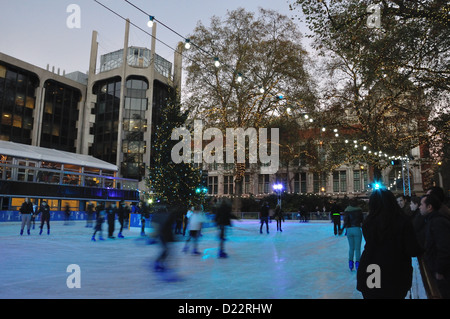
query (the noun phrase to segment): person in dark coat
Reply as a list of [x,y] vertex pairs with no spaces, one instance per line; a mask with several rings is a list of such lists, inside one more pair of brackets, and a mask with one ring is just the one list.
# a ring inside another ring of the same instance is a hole
[[64,216],[65,216],[65,220],[64,225],[68,225],[70,221],[70,219],[71,213],[69,204],[67,203],[65,207]]
[[224,244],[226,240],[226,236],[225,227],[227,226],[231,226],[231,219],[237,219],[237,217],[232,214],[232,205],[230,199],[225,198],[218,202],[215,206],[214,210],[216,214],[215,219],[217,226],[219,230],[219,251],[218,258],[227,258],[228,254],[225,251]]
[[118,234],[118,238],[124,238],[122,232],[124,224],[125,217],[127,213],[126,207],[124,202],[120,202],[117,211],[118,220],[120,225],[120,229]]
[[409,217],[404,214],[392,192],[385,189],[373,191],[369,201],[369,213],[364,222],[362,228],[366,244],[360,260],[360,264],[357,274],[357,288],[362,294],[364,298],[399,299],[405,298],[412,285],[412,277],[413,271],[411,258],[417,256],[423,252],[417,240],[416,235]]
[[92,203],[88,202],[86,206],[86,213],[87,217],[86,221],[86,225],[85,227],[91,228],[93,224],[94,206]]
[[341,216],[340,211],[341,213],[341,207],[340,209],[339,205],[335,202],[334,201],[331,207],[331,212],[334,228],[334,235],[340,235],[342,234],[341,223]]
[[20,214],[22,219],[20,235],[23,235],[23,231],[26,224],[27,226],[27,231],[28,235],[30,235],[31,221],[31,216],[33,213],[33,205],[29,199],[30,198],[25,198],[25,200],[20,209]]
[[43,230],[44,223],[48,224],[47,225],[47,233],[49,236],[50,232],[50,208],[46,201],[42,201],[41,204],[40,209],[39,207],[38,213],[41,213],[41,222],[39,235],[41,235]]
[[106,209],[106,213],[108,225],[108,238],[112,239],[116,238],[113,235],[115,228],[115,217],[117,212],[117,208],[114,206],[117,204],[113,203],[108,205]]
[[282,221],[285,221],[284,215],[282,210],[280,206],[281,205],[277,205],[275,209],[274,217],[276,221],[277,225],[277,231],[280,230],[278,231],[282,232],[282,228],[281,227]]
[[264,202],[260,210],[260,219],[261,223],[260,228],[260,233],[262,233],[262,229],[265,222],[266,226],[266,231],[268,235],[269,232],[269,227],[268,223],[269,219],[269,210],[270,210],[269,206],[267,202]]
[[158,272],[164,272],[168,270],[167,265],[167,259],[169,255],[170,251],[169,247],[170,243],[174,241],[173,228],[174,223],[176,218],[175,214],[173,210],[169,211],[165,204],[159,204],[154,206],[154,211],[152,219],[152,223],[155,225],[155,229],[161,245],[161,251],[156,260],[154,264],[154,270]]
[[425,220],[424,216],[420,213],[420,209],[419,209],[421,202],[421,198],[414,195],[411,199],[410,204],[410,208],[412,216],[411,215],[411,220],[416,233],[416,235],[420,245],[423,247],[425,246]]
[[442,205],[438,197],[437,197],[431,193],[426,195],[421,198],[420,212],[425,217],[425,249],[424,258],[425,262],[436,282],[443,299],[450,299],[450,220],[448,216],[440,212],[440,209]]

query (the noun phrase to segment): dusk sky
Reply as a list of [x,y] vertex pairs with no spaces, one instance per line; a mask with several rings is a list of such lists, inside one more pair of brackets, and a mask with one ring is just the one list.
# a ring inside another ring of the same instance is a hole
[[[47,64],[67,73],[75,71],[87,72],[89,65],[89,59],[92,30],[98,31],[99,55],[114,51],[123,47],[124,28],[125,22],[120,18],[101,6],[93,0],[0,0],[0,30],[2,30],[0,40],[0,52],[4,53],[42,68],[46,68]],[[208,26],[212,16],[225,17],[227,10],[233,10],[242,7],[249,11],[256,12],[260,6],[267,9],[273,9],[292,18],[300,14],[289,10],[289,4],[287,0],[153,0],[132,0],[131,2],[184,36],[191,34],[199,21]],[[122,0],[97,0],[151,33],[151,29],[146,26],[148,19],[143,13]],[[151,37],[131,25],[129,45],[146,47],[150,48]],[[174,48],[183,39],[161,25],[157,26],[157,38]],[[71,13],[65,12],[70,4],[77,4],[80,8],[80,28],[68,28],[66,22]],[[173,51],[157,41],[156,46],[156,53],[173,63]],[[307,31],[305,27],[300,27],[304,35]],[[296,23],[300,26],[300,22],[296,19]],[[308,43],[306,38],[303,43]]]

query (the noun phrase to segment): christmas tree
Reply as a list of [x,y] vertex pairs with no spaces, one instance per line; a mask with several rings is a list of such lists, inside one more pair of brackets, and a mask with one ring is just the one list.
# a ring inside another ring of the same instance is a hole
[[201,167],[196,166],[191,162],[174,163],[171,157],[171,153],[173,146],[179,141],[171,140],[172,129],[184,127],[188,115],[187,111],[182,111],[178,92],[174,89],[170,88],[168,93],[167,103],[166,107],[161,109],[159,124],[154,127],[155,131],[153,137],[151,154],[152,158],[151,164],[148,170],[148,176],[145,180],[148,191],[153,194],[155,200],[163,201],[172,206],[186,207],[202,203],[205,195],[204,188],[205,185],[201,185],[202,177]]

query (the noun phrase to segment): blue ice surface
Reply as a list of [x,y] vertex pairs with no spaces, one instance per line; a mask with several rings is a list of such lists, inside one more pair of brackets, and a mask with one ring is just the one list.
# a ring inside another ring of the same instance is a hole
[[[162,248],[159,244],[148,245],[146,240],[140,236],[139,230],[124,230],[124,239],[117,238],[118,222],[115,231],[116,239],[91,242],[93,229],[85,227],[85,221],[72,222],[69,226],[59,221],[51,222],[51,234],[47,235],[45,225],[43,233],[39,236],[39,222],[29,235],[19,236],[20,223],[0,223],[0,298],[77,299],[129,298],[172,299],[323,299],[360,299],[361,295],[356,289],[356,272],[348,270],[348,244],[345,235],[336,237],[333,233],[333,224],[329,222],[313,223],[300,223],[296,221],[288,221],[282,224],[283,232],[277,232],[275,221],[270,224],[270,234],[259,233],[259,221],[254,220],[233,221],[233,226],[227,228],[227,239],[224,245],[229,258],[217,258],[219,242],[217,228],[204,228],[198,244],[200,256],[182,252],[187,236],[176,235],[177,241],[171,244],[168,265],[182,280],[166,282],[153,271],[154,260]],[[80,288],[69,288],[67,283],[73,273],[68,270],[68,265],[78,264]],[[107,238],[107,223],[103,227],[103,236]]]

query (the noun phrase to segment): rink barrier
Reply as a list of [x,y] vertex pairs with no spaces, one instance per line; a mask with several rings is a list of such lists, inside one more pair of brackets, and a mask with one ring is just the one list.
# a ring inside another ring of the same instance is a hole
[[[0,222],[20,222],[21,218],[19,212],[20,211],[0,211]],[[321,220],[326,221],[331,220],[331,213],[327,212],[310,212],[306,214],[306,221],[319,221]],[[254,219],[260,220],[259,212],[237,212],[233,213],[240,219]],[[85,211],[71,211],[70,220],[87,220],[87,215]],[[140,214],[130,214],[129,227],[141,227],[140,220]],[[51,220],[65,220],[65,211],[51,211]],[[284,214],[286,220],[297,220],[301,221],[302,219],[298,212],[289,212]],[[208,218],[212,220],[214,215],[207,213]],[[212,222],[210,223],[206,223],[207,227],[211,227]],[[146,224],[148,224],[151,222],[151,218],[149,218]],[[40,213],[36,219],[36,220],[40,220]]]
[[[285,220],[312,221],[331,221],[331,216],[332,216],[331,212],[307,212],[306,215],[301,215],[299,212],[284,212]],[[244,219],[260,219],[260,212],[237,212],[236,214],[239,218]],[[271,209],[270,217],[273,219],[274,212]],[[341,219],[343,218],[343,214],[341,214]],[[304,217],[306,216],[306,220]]]
[[[0,211],[0,222],[21,222],[21,217],[18,211]],[[83,211],[71,211],[69,219],[70,221],[85,220],[87,219],[87,214]],[[65,211],[50,211],[50,220],[55,221],[62,221],[66,220]],[[41,217],[41,214],[37,214],[35,221],[40,221]]]

